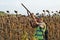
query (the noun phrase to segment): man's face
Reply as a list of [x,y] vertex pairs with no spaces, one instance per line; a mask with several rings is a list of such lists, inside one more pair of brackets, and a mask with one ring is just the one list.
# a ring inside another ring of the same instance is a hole
[[41,23],[39,22],[41,22],[40,18],[37,18],[37,22]]
[[41,23],[39,22],[43,22],[43,19],[42,18],[38,18],[37,21],[37,22]]

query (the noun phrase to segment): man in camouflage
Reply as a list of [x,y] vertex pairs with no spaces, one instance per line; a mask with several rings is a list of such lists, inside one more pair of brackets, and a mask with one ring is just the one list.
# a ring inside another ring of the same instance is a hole
[[34,36],[34,40],[44,40],[44,34],[46,30],[46,25],[43,21],[43,18],[38,18],[36,19],[33,13],[32,16],[36,25],[37,25],[35,28],[35,32],[33,36]]

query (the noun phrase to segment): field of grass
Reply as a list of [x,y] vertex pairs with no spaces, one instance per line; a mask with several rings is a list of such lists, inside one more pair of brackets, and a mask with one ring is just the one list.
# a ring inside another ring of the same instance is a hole
[[[29,17],[22,15],[16,15],[18,16],[14,15],[9,15],[5,14],[7,15],[0,15],[0,40],[29,40],[27,39],[33,40],[34,27],[33,29],[31,25],[30,22],[29,18],[31,17]],[[42,14],[43,19],[44,17],[44,22],[46,23],[48,31],[48,40],[60,40],[60,15],[47,16],[43,16]],[[32,20],[33,19],[31,19],[31,20]]]

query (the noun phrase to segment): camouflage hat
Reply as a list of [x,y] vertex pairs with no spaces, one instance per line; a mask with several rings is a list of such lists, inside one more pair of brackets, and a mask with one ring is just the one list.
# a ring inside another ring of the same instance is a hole
[[43,18],[42,17],[39,19],[43,21]]
[[36,18],[41,18],[41,16],[36,16]]
[[44,19],[40,16],[38,16],[36,17],[37,21],[40,20],[44,21],[42,20]]

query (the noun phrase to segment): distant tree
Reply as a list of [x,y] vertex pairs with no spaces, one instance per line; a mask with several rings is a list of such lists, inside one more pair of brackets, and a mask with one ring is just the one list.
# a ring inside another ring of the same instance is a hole
[[4,13],[6,12],[0,11],[0,13]]
[[6,13],[4,11],[0,11],[0,15],[5,15]]
[[45,10],[42,11],[45,12]]
[[60,15],[60,10],[59,13]]
[[49,10],[46,10],[47,13],[50,13]]
[[53,16],[56,16],[58,14],[54,13]]
[[52,10],[51,13],[54,13]]
[[16,10],[15,9],[14,12],[16,13],[16,17],[18,12]]
[[45,12],[47,11],[43,10],[43,14],[41,14],[45,16],[46,13]]
[[60,11],[59,9],[59,13],[60,15]]
[[16,12],[18,11],[14,10],[15,13],[18,13]]
[[9,13],[9,11],[5,11],[8,13]]
[[57,11],[56,11],[57,13],[59,12]]
[[50,18],[50,14],[49,10],[46,10],[46,11],[48,14]]

